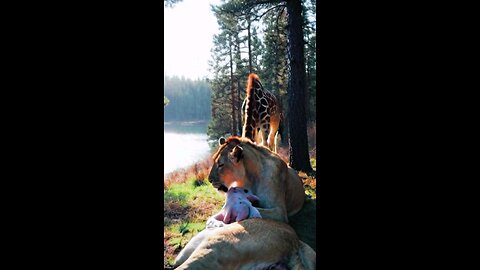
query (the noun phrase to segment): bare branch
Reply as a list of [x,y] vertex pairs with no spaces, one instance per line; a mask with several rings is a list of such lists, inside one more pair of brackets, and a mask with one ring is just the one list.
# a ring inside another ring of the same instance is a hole
[[281,4],[276,6],[275,6],[266,10],[265,12],[258,16],[258,15],[255,16],[253,20],[253,21],[257,21],[259,20],[266,14],[270,11],[274,9],[276,9],[280,8],[284,9],[286,6],[285,4]]

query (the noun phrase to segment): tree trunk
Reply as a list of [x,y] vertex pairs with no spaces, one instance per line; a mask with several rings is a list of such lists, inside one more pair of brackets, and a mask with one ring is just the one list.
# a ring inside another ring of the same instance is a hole
[[310,174],[313,171],[309,159],[307,130],[305,105],[306,77],[304,51],[302,8],[301,1],[295,0],[287,0],[288,26],[288,58],[289,62],[288,95],[288,108],[289,112],[288,117],[289,139],[290,161],[290,166],[298,171],[303,171]]
[[237,133],[237,128],[235,104],[235,88],[234,84],[233,67],[232,49],[232,45],[230,41],[229,51],[230,63],[230,74],[231,90],[231,94],[232,114],[232,124],[231,128],[232,130],[232,135],[237,135],[240,133]]
[[241,98],[241,90],[243,90],[242,88],[241,81],[237,75],[236,79],[237,85],[237,98],[238,96],[237,103],[237,111],[239,116],[237,119],[239,120],[238,127],[239,133],[240,135],[243,128],[243,113],[241,110],[241,108],[243,101]]
[[248,26],[247,29],[248,41],[247,39],[248,45],[248,49],[249,67],[249,73],[253,73],[252,59],[251,44],[251,36],[250,29],[251,27],[250,16],[247,16],[247,22]]
[[[305,94],[305,107],[307,123],[313,119],[313,116],[311,115],[310,104],[310,94],[309,90],[310,84],[309,86],[310,78],[310,74],[311,74],[310,70],[310,66],[307,64],[306,67]],[[309,55],[307,54],[306,64],[309,60]]]
[[287,106],[284,106],[283,96],[279,95],[279,102],[282,106],[282,111],[283,117],[282,117],[279,130],[281,138],[280,145],[285,146],[289,145],[288,144],[289,139],[288,132],[288,122],[286,117],[288,116]]

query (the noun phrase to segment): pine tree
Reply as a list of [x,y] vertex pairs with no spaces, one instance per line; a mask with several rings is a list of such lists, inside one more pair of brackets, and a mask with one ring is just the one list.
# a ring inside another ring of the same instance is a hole
[[264,43],[265,47],[262,60],[263,64],[262,81],[266,89],[271,90],[277,97],[282,105],[283,115],[284,117],[281,123],[282,128],[280,131],[282,145],[286,145],[288,142],[288,124],[285,116],[288,116],[287,90],[288,73],[287,70],[287,16],[285,7],[282,6],[266,14],[263,19],[265,27],[264,32]]
[[[216,69],[214,81],[224,81],[226,76],[228,76],[229,86],[229,97],[222,98],[223,106],[229,103],[229,113],[226,114],[230,116],[230,130],[228,133],[235,135],[239,135],[241,129],[239,128],[240,124],[239,103],[240,98],[238,86],[236,81],[235,70],[238,69],[238,65],[242,65],[237,60],[240,48],[241,39],[239,35],[239,31],[238,22],[234,16],[219,12],[216,7],[211,7],[214,13],[220,26],[221,33],[214,37],[214,49],[212,50],[213,56],[215,60],[211,62],[213,66],[213,69]],[[220,86],[224,84],[217,84],[217,86],[212,88],[215,91],[220,91],[225,90]],[[218,134],[218,132],[212,129],[211,134]]]
[[305,105],[306,79],[303,30],[302,25],[302,6],[300,1],[296,0],[287,0],[288,24],[288,58],[289,62],[288,69],[289,73],[288,90],[289,118],[288,116],[289,134],[290,166],[297,170],[309,173],[313,171],[309,160],[308,143]]
[[[249,36],[245,34],[247,27],[245,21],[240,20],[240,18],[224,11],[219,7],[211,7],[217,19],[221,32],[218,36],[214,37],[214,49],[212,53],[215,60],[211,62],[213,69],[218,69],[214,72],[215,76],[214,80],[217,80],[224,76],[229,76],[230,92],[229,97],[222,100],[224,106],[228,103],[230,107],[229,114],[232,119],[228,121],[231,127],[229,133],[235,135],[240,135],[242,128],[241,106],[244,94],[244,84],[248,76],[247,61],[249,60],[244,58],[245,50],[249,46],[247,44]],[[213,130],[213,124],[211,134],[219,134]],[[223,69],[218,70],[221,65]],[[217,90],[214,86],[213,91]],[[228,70],[228,74],[224,72]],[[224,63],[227,66],[222,66]],[[252,55],[250,52],[248,55]]]
[[287,26],[288,36],[288,44],[287,48],[288,62],[288,111],[289,146],[290,152],[290,165],[297,170],[305,171],[309,173],[313,171],[310,164],[308,151],[307,122],[305,109],[306,103],[306,75],[304,47],[303,22],[302,5],[301,1],[295,0],[278,1],[272,0],[232,0],[222,4],[222,10],[230,13],[238,17],[243,16],[248,16],[249,20],[256,20],[271,11],[277,9],[282,6],[286,6],[288,22]]
[[304,19],[303,24],[305,45],[306,77],[306,113],[308,122],[316,122],[316,25],[315,21],[316,15],[316,5],[315,1],[304,1],[302,6],[303,18]]

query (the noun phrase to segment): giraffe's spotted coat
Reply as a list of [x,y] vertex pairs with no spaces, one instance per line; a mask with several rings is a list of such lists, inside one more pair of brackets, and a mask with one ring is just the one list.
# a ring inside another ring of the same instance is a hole
[[[275,137],[279,127],[281,116],[281,108],[275,96],[270,92],[264,89],[257,74],[252,74],[249,75],[247,82],[247,95],[242,106],[242,110],[244,114],[244,122],[242,136],[248,138],[256,143],[260,143],[260,139],[264,146],[268,146],[269,149],[276,152],[276,142]],[[261,138],[257,137],[258,132],[261,134]]]

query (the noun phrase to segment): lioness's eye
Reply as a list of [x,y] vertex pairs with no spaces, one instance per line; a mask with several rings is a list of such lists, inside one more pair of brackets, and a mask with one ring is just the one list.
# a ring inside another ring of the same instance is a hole
[[218,168],[220,168],[224,166],[224,164],[218,164]]

